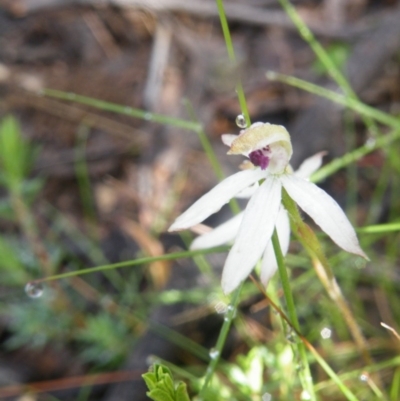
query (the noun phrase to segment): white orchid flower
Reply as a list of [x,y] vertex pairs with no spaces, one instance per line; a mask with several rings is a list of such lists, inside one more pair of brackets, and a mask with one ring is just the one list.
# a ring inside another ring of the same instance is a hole
[[248,128],[241,131],[239,135],[224,135],[222,141],[231,148],[227,154],[242,154],[249,158],[254,168],[241,171],[225,179],[198,200],[185,212],[176,219],[168,231],[176,231],[191,228],[217,211],[232,198],[238,195],[250,196],[246,210],[209,233],[194,241],[193,246],[199,248],[213,246],[235,240],[226,260],[222,276],[222,289],[227,294],[233,291],[251,272],[259,259],[263,256],[261,271],[261,280],[266,284],[275,272],[277,265],[271,239],[275,226],[277,231],[283,253],[287,253],[290,237],[290,228],[286,211],[281,204],[281,192],[283,187],[291,197],[337,245],[346,251],[367,258],[360,246],[354,229],[339,205],[324,191],[306,179],[312,171],[319,167],[321,156],[307,159],[296,173],[293,173],[289,163],[292,153],[292,147],[289,134],[284,127],[267,123],[254,123]]
[[[197,237],[192,243],[190,249],[194,250],[201,249],[205,249],[219,246],[227,243],[231,243],[235,240],[243,218],[244,212],[241,212],[222,224],[208,232]],[[269,241],[262,257],[261,274],[261,281],[266,287],[269,281],[275,273],[277,269],[277,262],[273,248],[272,241]],[[290,225],[287,211],[281,206],[276,222],[276,226],[282,253],[285,256],[289,248],[290,238]],[[322,159],[326,152],[320,152],[315,155],[305,160],[294,174],[299,177],[307,179],[322,165]],[[236,195],[236,198],[250,198],[258,188],[258,182]]]

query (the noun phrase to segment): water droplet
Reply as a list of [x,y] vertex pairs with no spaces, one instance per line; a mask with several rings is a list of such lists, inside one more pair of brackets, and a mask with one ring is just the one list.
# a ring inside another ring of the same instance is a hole
[[236,125],[240,128],[246,128],[247,126],[247,124],[245,116],[243,114],[239,114],[236,118],[235,123],[236,121]]
[[235,307],[232,305],[228,305],[226,311],[226,316],[228,319],[232,319],[236,317],[236,312],[237,312]]
[[287,333],[286,338],[289,342],[294,343],[296,342],[296,338],[295,333],[291,330]]
[[44,288],[42,284],[37,282],[28,282],[25,287],[25,293],[31,298],[38,298],[42,296],[44,291]]
[[147,366],[150,366],[157,362],[157,358],[153,355],[150,355],[146,358],[145,362]]
[[376,143],[376,139],[372,137],[370,137],[366,140],[365,145],[365,146],[369,148],[373,148],[374,147]]
[[153,117],[152,113],[148,112],[146,112],[145,114],[144,112],[143,118],[148,121],[149,119],[150,121]]
[[211,359],[216,359],[219,355],[219,351],[215,348],[211,348],[209,352],[209,355]]
[[276,72],[272,71],[268,71],[266,74],[267,79],[272,80],[276,80],[276,79],[278,75]]
[[71,92],[70,91],[67,95],[67,98],[70,100],[74,100],[76,98],[76,94]]
[[305,401],[310,400],[311,400],[311,397],[308,391],[304,390],[303,390],[301,394],[300,399]]
[[270,393],[266,393],[262,395],[262,401],[271,401],[272,399],[272,395]]
[[330,328],[326,327],[324,327],[320,332],[321,337],[324,339],[328,339],[330,338],[332,334],[332,330]]
[[105,308],[109,308],[113,306],[113,302],[111,297],[108,295],[104,295],[100,300],[100,304]]
[[128,114],[132,113],[133,110],[132,107],[125,107],[124,110],[124,112]]
[[369,378],[368,373],[364,372],[360,374],[359,379],[360,381],[364,382],[368,382]]

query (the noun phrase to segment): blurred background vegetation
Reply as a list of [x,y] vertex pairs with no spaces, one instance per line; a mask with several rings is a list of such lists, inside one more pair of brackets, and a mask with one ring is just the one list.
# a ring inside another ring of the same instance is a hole
[[[372,151],[318,183],[340,203],[359,232],[361,243],[372,261],[366,264],[338,249],[320,235],[333,271],[364,335],[371,361],[364,360],[338,307],[329,298],[299,243],[293,240],[287,260],[303,334],[360,400],[400,400],[399,281],[400,165],[398,140],[376,148],[379,140],[400,130],[396,124],[400,109],[400,6],[396,0],[297,0],[292,2],[336,67],[343,72],[360,101],[395,118],[392,126],[374,123],[337,104],[276,80],[266,80],[267,70],[297,77],[338,92],[325,66],[299,34],[277,0],[224,0],[236,53],[236,63],[229,60],[214,0],[177,1],[0,0],[0,399],[31,400],[145,400],[145,386],[141,376],[155,360],[167,363],[175,377],[187,382],[191,396],[197,393],[230,302],[218,287],[225,253],[166,260],[161,255],[186,250],[193,234],[166,234],[167,227],[180,212],[218,181],[197,134],[200,122],[226,175],[236,171],[242,158],[227,155],[219,137],[226,132],[238,133],[234,118],[241,112],[234,88],[240,77],[252,120],[285,125],[291,134],[294,148],[293,167],[317,151],[327,151],[326,163],[365,145]],[[216,400],[286,400],[307,400],[299,385],[298,372],[303,368],[293,347],[293,332],[283,323],[251,281],[244,285],[236,318],[206,399]],[[317,393],[322,401],[347,399],[311,356],[310,360]],[[148,257],[147,262],[41,283],[36,279]],[[81,104],[76,94],[117,104],[114,109],[102,104]],[[213,227],[229,217],[228,206],[205,222]],[[279,278],[275,278],[268,289],[278,299],[282,296]],[[67,92],[62,100],[44,95],[45,88]]]

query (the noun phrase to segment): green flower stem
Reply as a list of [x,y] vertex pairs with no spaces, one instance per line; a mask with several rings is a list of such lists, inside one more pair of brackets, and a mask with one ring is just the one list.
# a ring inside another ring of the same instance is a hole
[[[281,280],[284,295],[286,302],[289,318],[296,333],[300,333],[300,327],[297,315],[289,279],[279,241],[276,229],[275,228],[272,238],[272,242],[275,254],[278,264],[278,268]],[[297,341],[297,347],[303,369],[301,372],[301,376],[303,387],[308,393],[312,400],[316,400],[312,377],[308,361],[305,347],[303,341]]]
[[[216,0],[217,5],[222,29],[227,50],[230,61],[236,65],[237,62],[233,45],[230,33],[229,27],[224,9],[223,0]],[[240,79],[236,86],[236,90],[238,98],[242,113],[246,120],[248,126],[250,126],[251,122],[242,84]]]
[[328,261],[324,254],[318,239],[315,234],[308,225],[304,223],[294,202],[284,189],[282,192],[282,200],[285,207],[289,214],[293,231],[311,257],[316,272],[320,280],[330,297],[338,307],[343,315],[348,327],[357,346],[366,364],[372,364],[372,360],[369,353],[367,343],[348,305],[334,276]]
[[215,371],[219,361],[229,330],[231,326],[232,322],[236,315],[237,306],[239,302],[242,285],[233,293],[231,304],[228,307],[225,316],[223,324],[215,347],[212,351],[211,360],[207,368],[203,386],[199,394],[199,398],[203,399],[209,384]]
[[[199,123],[200,128],[196,132],[199,138],[201,144],[213,169],[216,176],[219,180],[223,180],[225,177],[225,175],[213,149],[213,148],[206,134],[203,129]],[[233,214],[238,214],[241,210],[237,200],[233,198],[229,201],[229,205]],[[185,104],[189,115],[194,122],[197,121],[196,115],[192,105],[188,100],[185,100]]]
[[[222,327],[214,350],[211,356],[211,360],[207,368],[203,386],[199,393],[200,398],[203,398],[205,393],[219,362],[221,353],[231,326],[233,320],[236,314],[236,310],[239,300],[242,286],[240,286],[234,293],[230,304],[226,313]],[[224,7],[223,0],[216,0],[222,29],[229,58],[233,63],[236,63],[236,58]],[[242,113],[245,117],[248,126],[250,124],[250,118],[245,97],[243,88],[240,80],[236,87],[238,97]],[[213,153],[211,146],[209,146],[208,138],[199,129],[198,131],[199,137],[205,151],[209,155],[209,151]],[[230,204],[231,208],[234,213],[238,213],[240,209],[236,201],[231,199]],[[219,169],[216,169],[212,161],[212,165],[218,177]]]

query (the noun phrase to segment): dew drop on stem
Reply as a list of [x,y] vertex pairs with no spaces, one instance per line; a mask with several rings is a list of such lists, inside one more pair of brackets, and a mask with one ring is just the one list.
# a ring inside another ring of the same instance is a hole
[[25,292],[29,297],[34,299],[42,296],[44,291],[44,288],[42,283],[36,282],[32,281],[34,282],[28,282],[25,287]]
[[320,334],[323,339],[327,339],[331,338],[332,332],[331,328],[325,327],[320,331]]
[[215,348],[211,348],[209,352],[209,355],[211,359],[216,359],[219,355],[219,351]]
[[245,116],[243,114],[239,114],[236,118],[235,123],[236,121],[236,125],[240,128],[246,128],[247,126],[247,124]]

